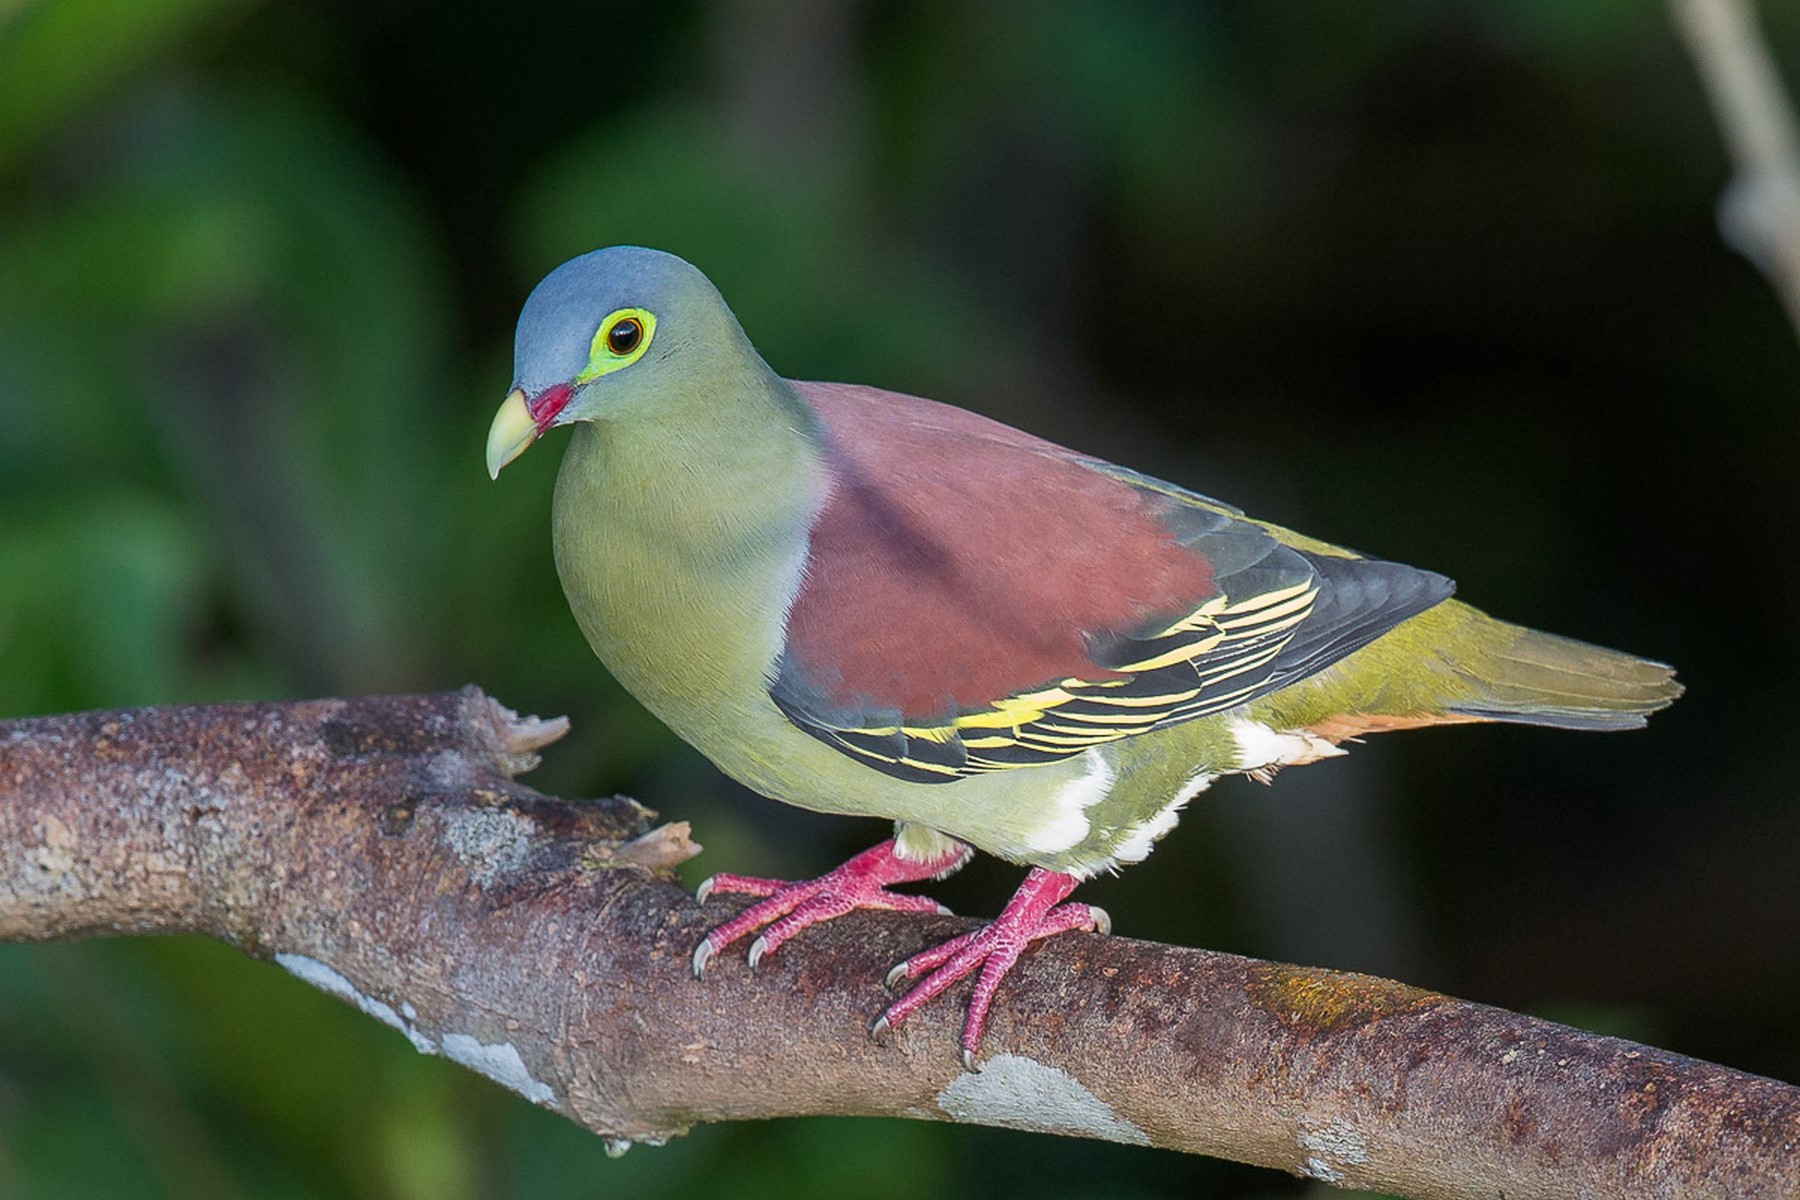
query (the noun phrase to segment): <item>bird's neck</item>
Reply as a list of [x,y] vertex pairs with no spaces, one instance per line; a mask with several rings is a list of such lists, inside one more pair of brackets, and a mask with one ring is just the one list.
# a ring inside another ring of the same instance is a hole
[[554,522],[558,568],[569,596],[587,598],[575,613],[594,650],[627,688],[676,729],[718,714],[671,711],[706,698],[756,692],[780,648],[783,622],[803,570],[807,533],[826,486],[812,417],[785,382],[772,374],[722,381],[716,394],[683,397],[691,412],[670,409],[651,420],[576,425],[558,480]]
[[652,540],[663,553],[697,558],[699,565],[719,566],[772,534],[784,535],[811,522],[823,484],[816,420],[784,381],[770,374],[767,378],[733,379],[718,398],[704,394],[683,401],[684,411],[672,411],[651,421],[627,420],[576,424],[558,483],[560,505],[564,488],[595,518],[604,513],[616,535]]

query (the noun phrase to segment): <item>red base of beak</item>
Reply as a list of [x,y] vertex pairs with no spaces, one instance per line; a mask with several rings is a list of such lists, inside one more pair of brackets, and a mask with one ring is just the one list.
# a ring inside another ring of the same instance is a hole
[[535,397],[527,399],[526,406],[540,436],[550,428],[573,396],[574,387],[567,383],[558,383],[546,389]]

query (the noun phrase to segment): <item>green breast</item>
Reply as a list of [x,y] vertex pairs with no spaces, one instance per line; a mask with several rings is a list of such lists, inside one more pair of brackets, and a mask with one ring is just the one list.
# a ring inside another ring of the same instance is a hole
[[739,741],[777,714],[765,696],[763,680],[780,647],[782,618],[799,580],[813,487],[801,453],[767,480],[711,478],[669,458],[666,445],[629,425],[576,425],[558,478],[553,515],[554,547],[559,574],[578,622],[595,652],[628,690],[683,737],[710,754],[722,728]]

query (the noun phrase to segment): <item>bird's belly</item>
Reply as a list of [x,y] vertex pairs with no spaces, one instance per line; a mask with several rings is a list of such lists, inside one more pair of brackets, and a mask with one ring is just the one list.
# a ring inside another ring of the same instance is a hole
[[1087,877],[1146,857],[1155,841],[1175,827],[1182,807],[1220,774],[1235,769],[1236,746],[1225,723],[1204,720],[1094,748],[1056,763],[989,772],[950,782],[926,784],[894,778],[836,750],[794,726],[771,703],[751,721],[738,720],[738,728],[757,730],[754,737],[722,738],[701,728],[683,734],[729,775],[764,795],[813,810],[891,819],[927,826],[1003,859]]

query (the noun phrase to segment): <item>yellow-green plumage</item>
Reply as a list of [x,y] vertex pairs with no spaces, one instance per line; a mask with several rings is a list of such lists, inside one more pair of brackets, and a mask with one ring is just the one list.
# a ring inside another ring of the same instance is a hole
[[1313,726],[1377,716],[1434,718],[1420,724],[1486,719],[1592,730],[1626,729],[1642,726],[1646,715],[1670,704],[1682,692],[1667,666],[1495,619],[1453,599],[1419,614],[1368,646],[1314,676],[1251,705],[1258,718],[1280,726]]

